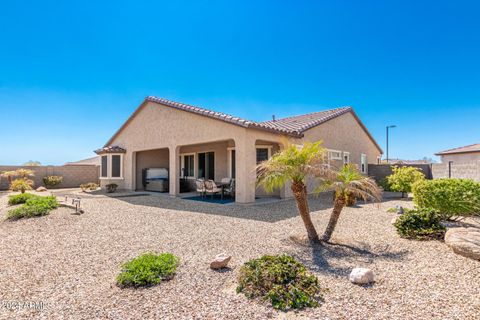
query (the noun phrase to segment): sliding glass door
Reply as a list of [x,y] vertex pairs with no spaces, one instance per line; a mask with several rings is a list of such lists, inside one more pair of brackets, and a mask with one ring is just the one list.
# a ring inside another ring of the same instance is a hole
[[198,153],[198,178],[202,178],[207,179],[214,180],[215,174],[214,170],[215,166],[214,152],[208,152],[204,153]]

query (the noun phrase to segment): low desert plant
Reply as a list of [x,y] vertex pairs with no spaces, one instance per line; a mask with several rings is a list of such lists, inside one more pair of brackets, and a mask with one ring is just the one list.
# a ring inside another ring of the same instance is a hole
[[54,196],[40,197],[42,196],[36,196],[27,200],[21,207],[9,210],[6,216],[7,219],[14,220],[23,218],[27,218],[46,215],[50,213],[50,211],[58,207],[58,202]]
[[19,169],[15,170],[15,175],[23,179],[27,179],[31,177],[34,177],[35,175],[33,171],[29,169]]
[[29,193],[20,193],[22,194],[13,195],[9,196],[8,204],[11,205],[23,204],[24,203],[28,200],[39,196]]
[[317,307],[323,299],[323,294],[325,290],[321,288],[317,277],[308,274],[304,265],[297,261],[293,257],[286,255],[281,255],[271,256],[267,255],[258,259],[254,259],[247,262],[241,267],[238,278],[238,282],[237,293],[242,293],[249,298],[260,298],[266,300],[270,300],[274,308],[282,310],[295,309],[301,309],[307,307]]
[[47,176],[43,178],[43,182],[46,187],[54,187],[58,185],[63,182],[63,177],[59,176]]
[[412,185],[418,181],[425,180],[425,176],[419,168],[408,166],[399,167],[394,165],[392,168],[393,173],[386,178],[390,190],[397,192],[402,192],[402,198],[406,192],[407,193],[412,192]]
[[439,212],[443,220],[451,219],[454,216],[461,216],[476,215],[480,214],[480,183],[467,179],[436,179],[420,181],[414,184],[413,189],[414,200],[415,205],[421,208],[432,208]]
[[91,183],[81,184],[80,187],[83,192],[84,192],[88,190],[93,191],[98,189],[99,187],[100,186],[96,183],[90,182]]
[[158,255],[150,252],[146,252],[122,265],[122,271],[117,277],[117,284],[121,287],[135,287],[150,286],[158,284],[163,280],[168,280],[173,278],[180,259],[171,253],[162,253]]
[[25,193],[25,191],[34,189],[33,188],[34,183],[32,180],[23,178],[20,178],[13,180],[10,185],[10,190],[13,191],[20,191],[21,193]]
[[112,193],[115,192],[118,186],[117,184],[113,183],[109,184],[108,184],[105,186],[108,193]]
[[445,231],[445,226],[441,224],[441,217],[434,209],[416,209],[414,210],[406,210],[404,214],[398,217],[394,224],[399,235],[404,238],[418,240],[439,239],[443,238]]

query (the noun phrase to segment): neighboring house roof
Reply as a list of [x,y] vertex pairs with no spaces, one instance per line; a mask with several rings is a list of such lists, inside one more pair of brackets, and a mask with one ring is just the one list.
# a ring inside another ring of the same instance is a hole
[[473,144],[461,147],[450,149],[436,153],[435,155],[441,155],[456,154],[467,153],[476,152],[480,152],[480,143],[476,143],[478,144]]
[[224,113],[210,110],[153,96],[147,96],[144,101],[122,126],[104,146],[109,147],[116,137],[142,109],[148,102],[152,102],[184,111],[189,112],[219,120],[229,123],[247,128],[252,128],[290,136],[298,138],[303,137],[303,133],[307,130],[316,126],[346,113],[351,112],[357,121],[378,149],[383,153],[383,151],[365,127],[351,107],[344,107],[308,114],[261,122],[257,122],[237,117]]
[[77,161],[73,162],[68,162],[64,164],[65,166],[74,165],[95,165],[99,166],[100,164],[100,158],[99,156],[95,156],[95,157],[90,158]]
[[418,160],[413,160],[395,159],[389,159],[389,164],[430,164],[433,162],[430,160],[426,160],[422,159]]

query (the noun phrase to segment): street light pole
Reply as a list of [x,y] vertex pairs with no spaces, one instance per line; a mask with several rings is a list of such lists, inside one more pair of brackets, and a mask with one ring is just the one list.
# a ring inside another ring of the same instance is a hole
[[390,128],[394,128],[397,126],[395,125],[388,125],[390,126],[386,126],[386,159],[387,165],[389,162],[389,130]]

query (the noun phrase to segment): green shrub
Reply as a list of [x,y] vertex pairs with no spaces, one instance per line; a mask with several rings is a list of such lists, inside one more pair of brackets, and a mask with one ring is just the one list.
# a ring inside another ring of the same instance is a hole
[[46,187],[53,187],[58,185],[63,182],[63,177],[59,176],[45,176],[47,177],[43,177],[43,182]]
[[286,255],[282,255],[270,256],[266,255],[258,259],[254,259],[247,262],[241,267],[238,279],[237,293],[243,292],[247,298],[261,298],[265,300],[270,300],[274,308],[282,310],[295,309],[300,309],[306,307],[317,307],[323,299],[323,293],[318,280],[315,276],[307,274],[305,266],[290,256]]
[[381,179],[378,183],[379,186],[385,191],[391,191],[390,182],[389,184],[388,180],[386,176],[385,178]]
[[174,275],[180,259],[171,253],[162,253],[158,255],[148,252],[146,252],[122,265],[122,271],[117,277],[117,284],[122,287],[133,287],[150,286],[158,284],[163,280],[170,280]]
[[425,179],[425,177],[421,170],[415,167],[407,166],[399,167],[394,165],[392,168],[393,173],[386,178],[390,190],[397,192],[407,193],[412,191],[412,186],[415,182],[420,181]]
[[454,216],[462,216],[480,214],[480,183],[465,179],[435,179],[433,180],[426,180],[415,183],[413,187],[414,202],[417,207],[424,208],[432,208],[439,212],[443,220],[447,220]]
[[46,215],[53,209],[58,208],[58,203],[55,196],[46,196],[48,197],[35,196],[27,200],[21,207],[9,210],[6,216],[8,220],[9,219],[14,220],[23,218],[27,218]]
[[20,191],[21,193],[25,193],[25,191],[30,190],[32,190],[34,183],[32,180],[24,178],[20,178],[13,180],[10,185],[10,190],[13,191]]
[[399,235],[404,238],[420,240],[435,239],[439,239],[443,238],[446,228],[441,223],[441,217],[435,210],[429,209],[418,209],[414,210],[408,210],[402,215],[398,217],[394,224]]
[[35,195],[30,193],[20,193],[22,194],[13,195],[9,196],[8,204],[11,205],[23,204],[24,203],[28,200],[32,198],[39,197]]
[[91,183],[81,184],[80,187],[83,192],[84,192],[88,190],[93,191],[98,189],[99,187],[100,186],[96,183],[90,182]]

